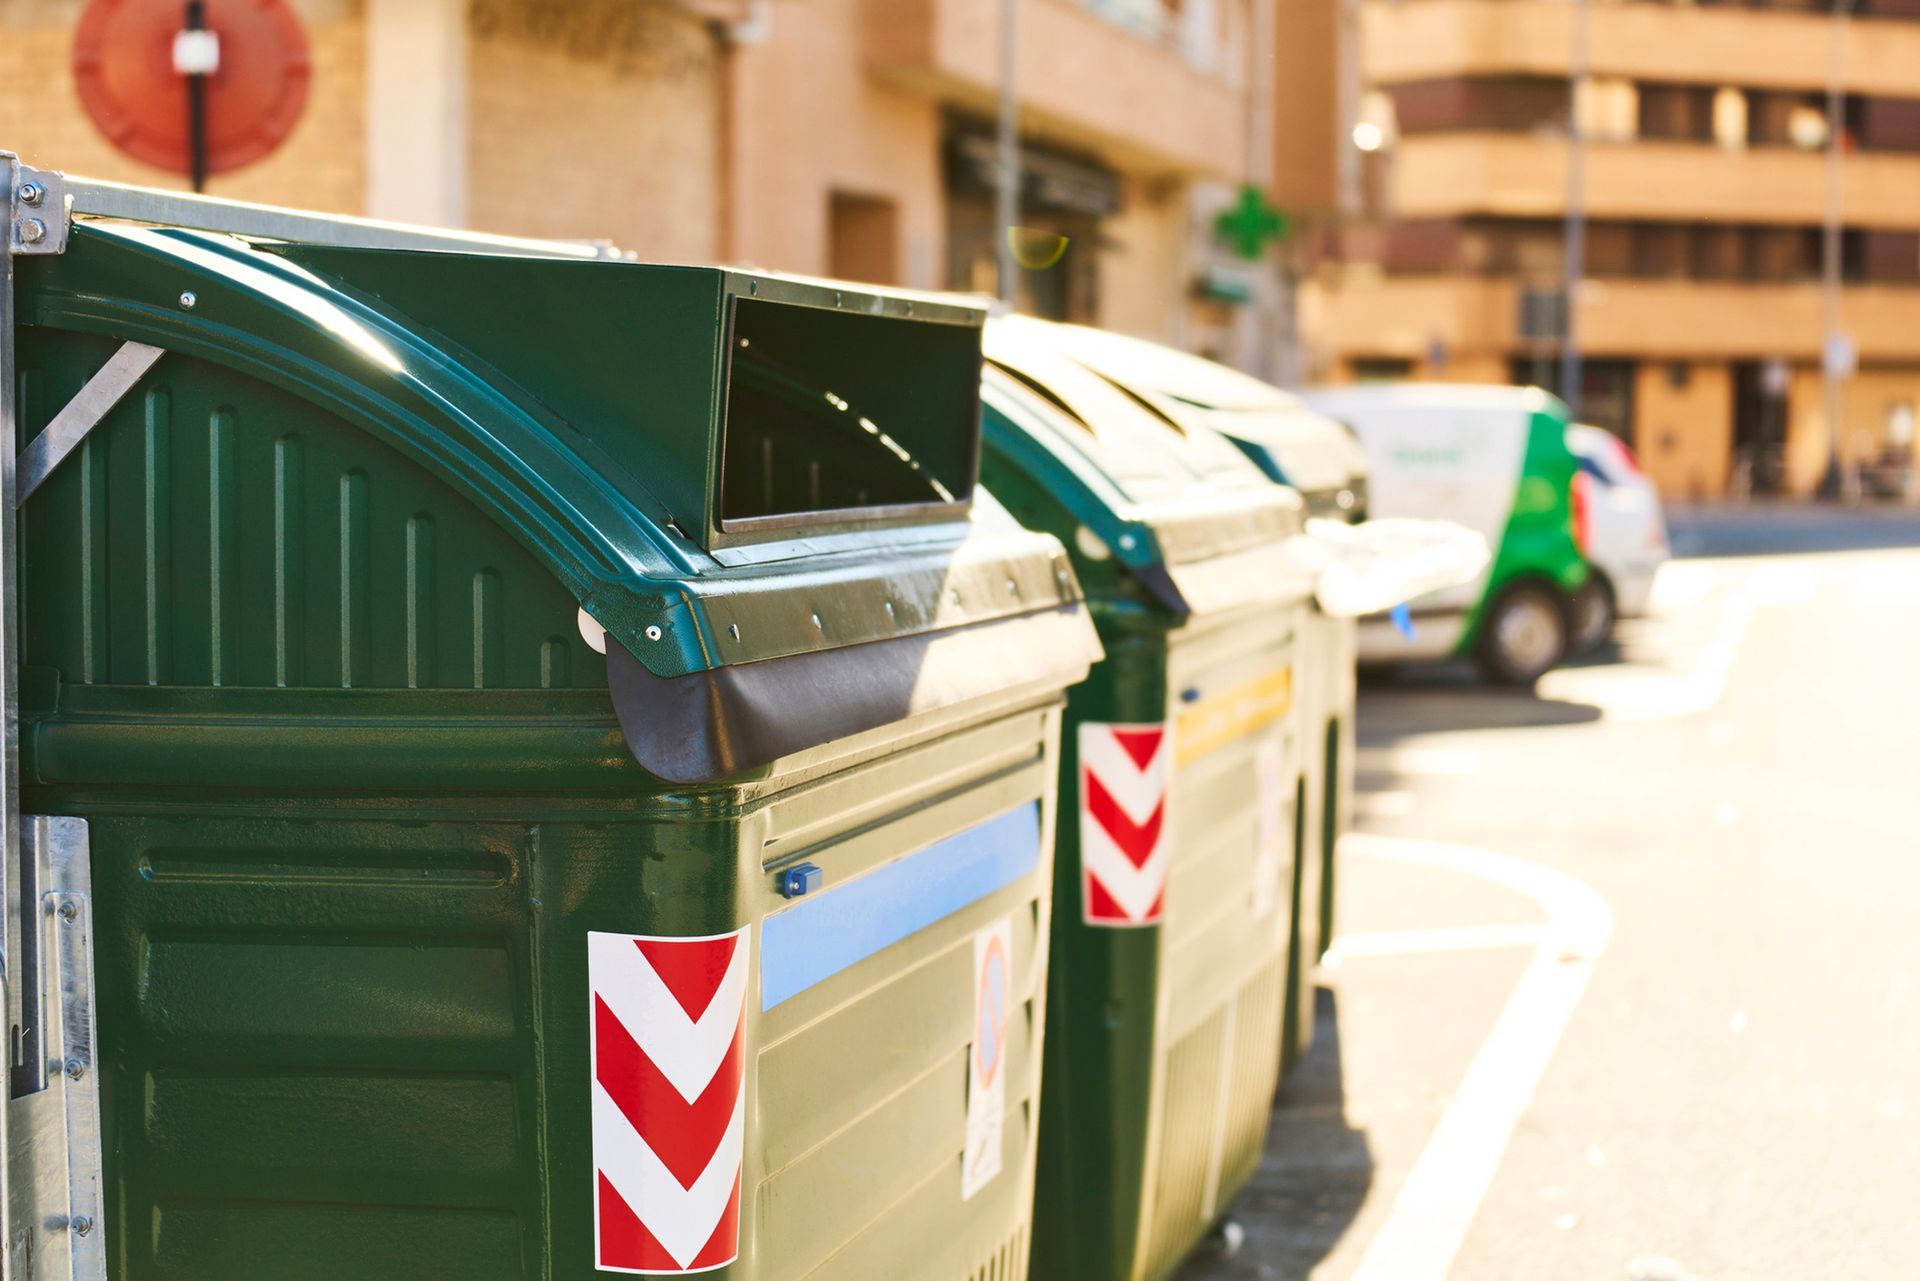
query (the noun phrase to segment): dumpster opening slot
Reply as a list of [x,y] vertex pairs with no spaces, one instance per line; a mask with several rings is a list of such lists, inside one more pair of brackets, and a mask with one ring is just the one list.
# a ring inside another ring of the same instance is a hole
[[975,473],[980,367],[978,328],[965,324],[933,323],[757,299],[735,298],[730,322],[719,482],[720,529],[730,532],[963,510],[970,499]]

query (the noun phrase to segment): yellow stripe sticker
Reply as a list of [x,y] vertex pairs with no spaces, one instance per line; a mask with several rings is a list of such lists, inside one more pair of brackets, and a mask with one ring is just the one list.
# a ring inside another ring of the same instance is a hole
[[1267,674],[1232,691],[1197,704],[1180,714],[1175,723],[1176,764],[1183,766],[1231,742],[1280,721],[1290,712],[1292,701],[1292,673],[1290,665]]

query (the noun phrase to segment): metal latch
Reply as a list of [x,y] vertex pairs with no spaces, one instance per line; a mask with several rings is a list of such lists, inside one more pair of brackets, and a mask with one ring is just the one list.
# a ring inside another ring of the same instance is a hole
[[9,1237],[6,1243],[6,1281],[105,1281],[105,1232],[101,1221],[103,1172],[95,1023],[88,823],[68,817],[22,816],[20,855],[8,898],[22,910],[10,920],[11,1079],[7,1107],[7,1186]]

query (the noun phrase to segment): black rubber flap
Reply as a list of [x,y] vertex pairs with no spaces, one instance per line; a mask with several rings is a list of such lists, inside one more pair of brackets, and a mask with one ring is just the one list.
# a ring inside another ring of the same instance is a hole
[[1102,652],[1081,605],[1075,605],[947,630],[724,667],[666,679],[652,674],[610,635],[606,656],[611,696],[628,746],[641,766],[659,778],[679,784],[707,784],[826,743],[960,703],[1037,685],[1062,688],[1083,678]]

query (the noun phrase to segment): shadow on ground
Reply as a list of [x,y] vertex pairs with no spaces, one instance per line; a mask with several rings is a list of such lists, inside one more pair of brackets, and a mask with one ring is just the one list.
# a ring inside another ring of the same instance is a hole
[[1279,1090],[1260,1166],[1251,1183],[1229,1210],[1230,1218],[1244,1229],[1244,1242],[1231,1257],[1224,1254],[1216,1241],[1197,1252],[1176,1276],[1177,1281],[1304,1281],[1333,1250],[1356,1217],[1375,1179],[1375,1163],[1364,1132],[1347,1124],[1336,995],[1325,987],[1316,990],[1314,1039],[1310,1051]]
[[[1381,669],[1361,668],[1357,729],[1363,744],[1382,744],[1410,735],[1443,731],[1561,726],[1588,723],[1601,719],[1602,710],[1590,704],[1543,697],[1533,690],[1487,684],[1472,663],[1444,663]],[[1602,654],[1596,661],[1613,661]]]

